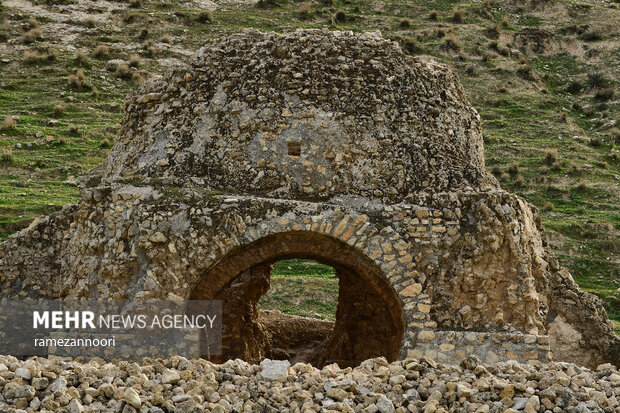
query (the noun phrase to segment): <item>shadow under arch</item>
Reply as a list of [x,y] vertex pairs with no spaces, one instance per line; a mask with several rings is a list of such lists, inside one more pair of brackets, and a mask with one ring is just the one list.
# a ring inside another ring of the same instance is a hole
[[[274,341],[296,342],[315,341],[315,351],[303,360],[319,366],[337,361],[341,366],[353,366],[370,357],[385,356],[390,362],[397,359],[402,341],[405,327],[402,302],[378,265],[361,251],[333,237],[309,231],[293,231],[270,234],[246,245],[236,247],[208,269],[189,295],[191,300],[222,299],[223,321],[223,355],[210,358],[217,363],[234,357],[256,362],[264,357],[279,358],[274,352]],[[268,290],[272,263],[289,258],[312,259],[333,267],[339,279],[339,297],[334,328],[327,337],[322,339],[311,331],[295,331],[300,337],[279,337],[260,321],[257,306],[259,300]]]

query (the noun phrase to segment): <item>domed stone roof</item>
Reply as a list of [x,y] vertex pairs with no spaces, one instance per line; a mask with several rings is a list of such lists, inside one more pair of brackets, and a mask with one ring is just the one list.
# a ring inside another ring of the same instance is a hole
[[340,195],[377,198],[397,202],[411,193],[455,191],[465,189],[478,191],[498,184],[484,169],[483,149],[479,116],[468,102],[456,76],[444,66],[403,54],[396,42],[384,39],[379,34],[312,30],[299,30],[284,34],[244,31],[201,49],[189,64],[178,67],[156,81],[144,85],[127,100],[120,136],[109,157],[104,178],[108,181],[142,178],[161,178],[168,182],[190,182],[218,191],[297,199],[327,199]]

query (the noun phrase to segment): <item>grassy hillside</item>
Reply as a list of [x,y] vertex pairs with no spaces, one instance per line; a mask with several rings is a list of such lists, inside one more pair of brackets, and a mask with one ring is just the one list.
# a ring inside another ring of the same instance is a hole
[[140,82],[156,75],[212,39],[250,27],[281,32],[301,27],[377,31],[400,42],[406,53],[429,55],[457,71],[469,97],[483,118],[487,165],[507,190],[520,194],[539,208],[554,252],[583,288],[603,298],[610,316],[620,325],[620,131],[616,125],[619,116],[620,4],[601,0],[475,1],[426,0],[420,1],[306,1],[271,0],[212,3],[207,0],[188,2],[156,0],[90,1],[80,0],[2,0],[0,16],[0,237],[6,237],[38,217],[78,198],[74,177],[102,163],[115,138],[124,96]]

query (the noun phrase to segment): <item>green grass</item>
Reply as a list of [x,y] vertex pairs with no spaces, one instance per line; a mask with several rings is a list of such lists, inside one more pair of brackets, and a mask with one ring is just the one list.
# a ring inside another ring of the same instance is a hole
[[338,279],[333,268],[313,261],[298,259],[278,261],[274,266],[271,277],[270,290],[259,300],[259,309],[264,310],[278,310],[286,314],[317,318],[325,320],[335,320],[338,297]]

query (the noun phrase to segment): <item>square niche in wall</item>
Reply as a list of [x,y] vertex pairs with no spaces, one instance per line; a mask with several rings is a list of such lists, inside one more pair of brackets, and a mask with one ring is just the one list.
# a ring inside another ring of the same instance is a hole
[[300,157],[301,153],[301,142],[296,142],[291,141],[287,142],[288,155],[294,157]]

